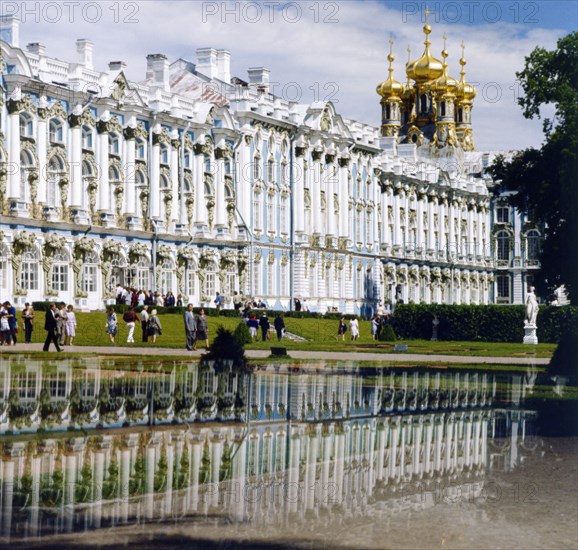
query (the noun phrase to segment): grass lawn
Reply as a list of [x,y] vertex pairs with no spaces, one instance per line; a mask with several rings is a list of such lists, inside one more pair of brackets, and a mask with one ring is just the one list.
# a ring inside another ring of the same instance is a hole
[[[307,342],[294,342],[287,339],[282,340],[281,345],[289,350],[378,352],[386,354],[393,352],[394,343],[378,342],[371,339],[369,321],[360,321],[360,337],[356,342],[351,341],[348,331],[345,336],[345,341],[336,340],[338,321],[312,318],[307,319],[285,318],[284,322],[288,331],[305,338]],[[501,343],[411,340],[405,341],[399,340],[398,343],[408,344],[410,353],[476,356],[533,357],[550,358],[557,344],[544,344],[532,345]],[[80,346],[112,346],[106,333],[106,312],[77,312],[77,336],[73,344]],[[185,338],[183,317],[179,314],[168,314],[159,316],[163,329],[163,334],[157,338],[156,347],[179,348],[185,349]],[[217,327],[221,324],[225,329],[234,330],[241,320],[236,318],[208,316],[210,341],[215,336]],[[43,342],[46,334],[43,329],[44,312],[37,312],[35,327],[32,342]],[[127,329],[119,313],[119,329],[116,339],[116,346],[126,346]],[[275,337],[272,341],[260,342],[260,331],[258,341],[245,347],[249,349],[267,349],[278,344]],[[140,325],[138,322],[135,331],[135,343],[129,345],[137,347],[151,347],[150,343],[142,343]],[[19,338],[23,339],[23,334],[20,330]]]

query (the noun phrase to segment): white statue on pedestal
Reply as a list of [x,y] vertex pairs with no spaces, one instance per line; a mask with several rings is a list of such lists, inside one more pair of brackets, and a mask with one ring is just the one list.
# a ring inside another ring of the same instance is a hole
[[539,309],[538,303],[534,291],[534,287],[530,287],[528,293],[526,300],[526,312],[524,324],[524,329],[525,333],[523,341],[524,344],[538,344],[538,340],[536,332],[537,328],[536,321]]
[[531,286],[529,289],[526,301],[526,314],[525,325],[531,325],[536,326],[536,322],[537,316],[539,309],[538,303],[534,292],[536,287]]

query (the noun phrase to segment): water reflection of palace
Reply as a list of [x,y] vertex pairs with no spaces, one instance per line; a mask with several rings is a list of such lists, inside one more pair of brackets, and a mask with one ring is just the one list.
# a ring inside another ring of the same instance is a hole
[[[429,371],[425,369],[318,371],[272,367],[248,374],[178,362],[163,363],[161,372],[150,372],[150,364],[139,373],[87,359],[55,362],[3,361],[1,370],[2,426],[0,469],[1,491],[0,533],[5,536],[29,536],[114,525],[126,522],[184,518],[195,515],[220,514],[233,519],[277,523],[327,510],[349,516],[370,507],[375,515],[388,515],[405,508],[435,505],[447,486],[481,495],[487,468],[511,469],[533,448],[525,443],[534,416],[514,402],[524,392],[522,376],[495,377],[492,373]],[[129,418],[129,400],[141,395],[141,414]],[[89,431],[73,430],[81,424],[76,415],[82,415],[83,427],[103,427]],[[39,432],[33,438],[17,430]]]

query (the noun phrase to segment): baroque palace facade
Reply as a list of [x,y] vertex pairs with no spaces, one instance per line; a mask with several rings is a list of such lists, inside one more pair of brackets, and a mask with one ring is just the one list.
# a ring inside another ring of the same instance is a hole
[[0,139],[0,293],[16,303],[60,299],[83,309],[98,309],[114,299],[116,285],[183,294],[185,302],[209,306],[218,290],[229,304],[234,291],[263,299],[270,308],[290,309],[295,297],[308,299],[311,310],[369,314],[378,302],[483,304],[494,302],[495,238],[488,185],[482,174],[489,155],[474,151],[471,118],[475,89],[466,82],[462,47],[460,81],[449,76],[445,44],[441,62],[430,53],[430,24],[424,25],[425,45],[423,56],[406,64],[407,84],[394,80],[392,53],[389,57],[389,77],[377,87],[382,107],[381,129],[344,118],[329,101],[302,105],[270,94],[268,69],[250,68],[248,82],[231,76],[228,50],[198,49],[196,64],[180,59],[172,63],[162,54],[148,55],[145,81],[127,81],[124,62],[110,62],[107,72],[94,69],[92,42],[76,40],[77,60],[67,62],[47,57],[44,45],[32,42],[24,51],[18,44],[18,20],[8,16],[1,20],[2,80]]

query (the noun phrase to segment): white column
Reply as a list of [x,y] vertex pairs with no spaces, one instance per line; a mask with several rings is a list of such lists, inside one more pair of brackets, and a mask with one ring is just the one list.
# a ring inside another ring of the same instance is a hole
[[[450,198],[449,205],[449,240],[447,244],[449,252],[455,257],[457,254],[457,244],[455,241],[455,206],[454,202]],[[451,299],[453,302],[453,295]]]
[[135,182],[135,175],[136,165],[135,160],[136,156],[135,149],[135,141],[134,137],[126,137],[125,141],[126,147],[126,160],[125,183],[125,213],[129,216],[135,216],[136,213],[135,208],[136,195]]
[[427,247],[428,251],[433,251],[435,248],[435,232],[434,215],[436,207],[436,201],[434,200],[427,203],[428,213],[428,240]]
[[250,224],[251,200],[251,178],[252,170],[250,154],[250,146],[244,138],[238,152],[238,164],[235,171],[238,186],[236,191],[237,207],[241,215],[243,221],[248,225]]
[[[194,222],[198,232],[207,229],[207,212],[205,199],[204,182],[204,156],[201,150],[201,146],[195,146],[196,148],[194,159],[194,171],[195,193],[195,211]],[[249,224],[249,219],[245,221]]]
[[482,229],[484,217],[484,212],[485,208],[483,206],[479,206],[477,210],[476,216],[477,224],[477,245],[476,256],[484,256],[484,251],[482,247],[483,245],[483,233]]
[[398,247],[402,246],[400,221],[400,212],[402,201],[402,196],[399,194],[395,194],[393,197],[394,229],[394,246]]
[[294,232],[301,233],[305,231],[304,222],[304,192],[305,166],[304,150],[300,148],[298,157],[296,150],[295,157],[294,180],[294,208],[293,212],[294,216]]
[[[425,243],[424,235],[423,218],[423,212],[424,202],[423,198],[418,195],[417,206],[417,247],[423,250],[427,249],[427,243]],[[426,198],[426,206],[427,204],[427,196]]]
[[149,207],[150,217],[154,219],[158,219],[160,215],[160,205],[161,201],[160,190],[160,143],[155,138],[159,134],[153,134],[153,144],[150,159],[150,171],[151,179],[150,184]]
[[321,182],[321,160],[315,160],[311,163],[310,174],[310,186],[312,214],[311,213],[312,228],[310,228],[311,234],[318,235],[321,233],[322,220],[321,217],[320,192]]
[[82,171],[82,131],[80,123],[76,121],[75,125],[71,125],[70,134],[71,177],[70,184],[70,204],[72,208],[80,208],[83,206]]
[[222,230],[226,227],[225,191],[224,174],[225,176],[225,151],[222,149],[216,149],[216,171],[214,175],[215,189],[215,227]]
[[[37,146],[38,164],[38,183],[37,198],[38,202],[46,203],[47,198],[47,154],[48,150],[47,139],[47,125],[45,120],[38,118]],[[19,136],[19,127],[17,132]]]
[[438,230],[439,236],[439,252],[445,261],[445,257],[444,254],[447,249],[447,244],[445,236],[445,226],[444,221],[446,214],[446,208],[445,199],[442,199],[439,206],[439,226]]
[[180,143],[178,139],[171,139],[170,166],[170,170],[172,193],[172,203],[170,219],[174,222],[178,222],[179,214],[179,172],[179,149]]
[[98,162],[99,182],[98,186],[99,202],[99,206],[98,210],[102,212],[109,212],[110,209],[109,198],[109,138],[108,131],[105,130],[101,133],[99,133],[97,138],[98,142]]
[[467,224],[468,244],[467,248],[468,250],[468,254],[473,254],[473,249],[472,242],[474,237],[473,226],[473,221],[474,213],[473,209],[468,206],[467,215]]
[[[8,188],[7,190],[9,199],[20,199],[20,179],[21,175],[20,170],[20,135],[19,112],[14,112],[9,114],[8,118],[9,134],[8,132],[9,142],[9,161],[11,165],[8,178]],[[45,166],[39,166],[39,174],[45,171]]]
[[349,159],[345,158],[341,158],[339,164],[339,218],[340,226],[339,237],[348,238],[348,231],[349,227],[348,218],[348,169]]
[[326,234],[329,236],[335,236],[336,233],[335,228],[334,199],[334,193],[335,175],[334,177],[335,166],[333,162],[327,165],[326,169],[328,173],[326,180],[327,181],[326,196],[326,203],[328,222],[326,230]]

